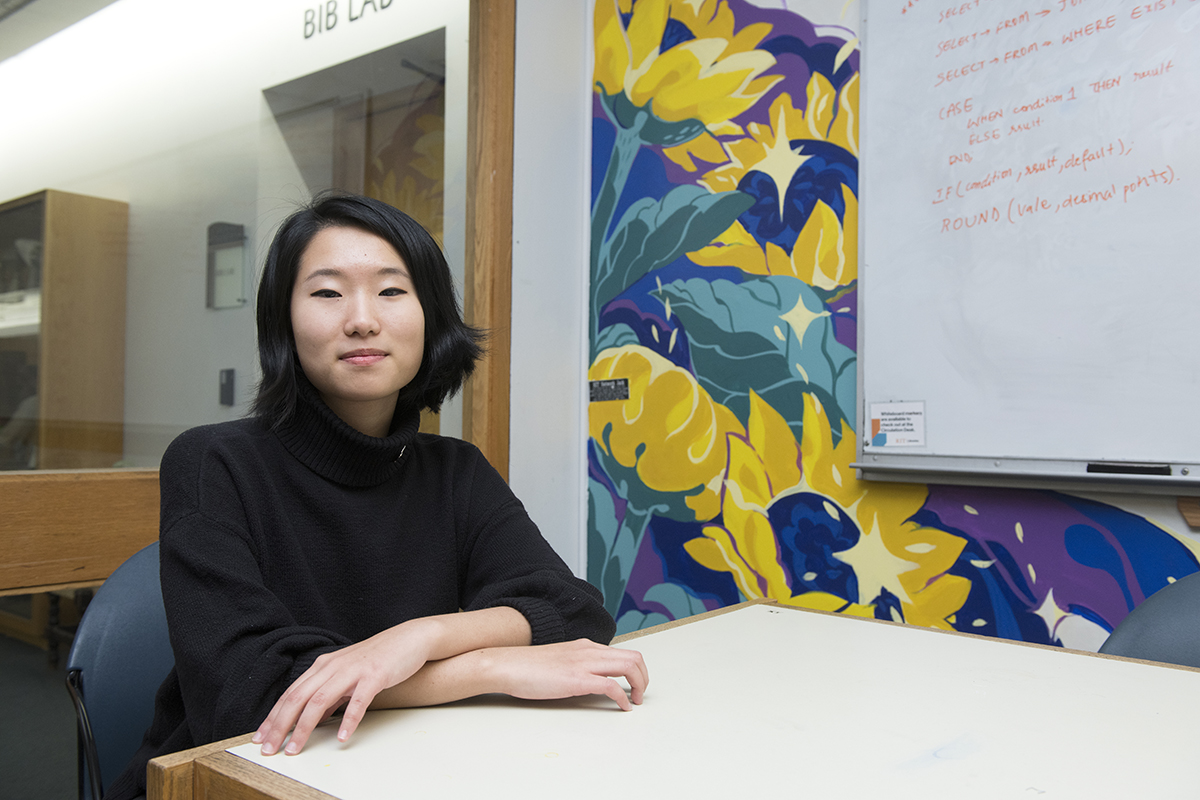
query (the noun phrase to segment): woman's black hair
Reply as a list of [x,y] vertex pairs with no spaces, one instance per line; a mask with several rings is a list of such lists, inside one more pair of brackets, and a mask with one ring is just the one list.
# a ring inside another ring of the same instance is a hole
[[291,321],[291,298],[302,254],[318,232],[329,227],[353,227],[377,235],[394,247],[408,267],[425,319],[424,350],[420,367],[413,379],[400,391],[397,409],[429,409],[436,412],[446,398],[454,394],[473,370],[482,352],[484,333],[465,324],[454,291],[449,266],[437,242],[419,223],[390,205],[368,197],[333,192],[321,194],[289,216],[278,229],[267,256],[257,298],[258,347],[262,376],[251,411],[272,426],[279,425],[293,414],[298,399],[300,369]]

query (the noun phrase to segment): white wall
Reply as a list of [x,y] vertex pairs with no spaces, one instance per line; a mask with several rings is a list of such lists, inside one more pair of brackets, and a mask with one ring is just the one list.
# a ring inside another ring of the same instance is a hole
[[578,575],[586,575],[586,411],[588,251],[590,194],[591,100],[591,3],[586,0],[519,0],[517,17],[513,237],[512,366],[510,409],[510,484],[548,540]]

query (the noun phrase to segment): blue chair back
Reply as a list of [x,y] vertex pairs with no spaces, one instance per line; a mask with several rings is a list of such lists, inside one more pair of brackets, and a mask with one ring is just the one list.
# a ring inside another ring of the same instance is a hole
[[1138,605],[1115,629],[1098,651],[1102,653],[1170,663],[1200,668],[1200,573],[1194,573],[1165,586]]
[[99,588],[80,621],[68,658],[67,683],[76,707],[79,735],[80,797],[84,800],[98,800],[141,745],[144,734],[152,721],[155,692],[175,664],[169,641],[159,579],[159,547],[157,541],[128,558]]

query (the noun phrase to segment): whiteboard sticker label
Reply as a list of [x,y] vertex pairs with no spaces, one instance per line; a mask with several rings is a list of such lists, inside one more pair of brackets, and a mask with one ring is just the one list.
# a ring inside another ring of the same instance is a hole
[[871,446],[882,447],[913,446],[925,446],[925,402],[894,402],[892,403],[872,403],[870,407],[871,427]]

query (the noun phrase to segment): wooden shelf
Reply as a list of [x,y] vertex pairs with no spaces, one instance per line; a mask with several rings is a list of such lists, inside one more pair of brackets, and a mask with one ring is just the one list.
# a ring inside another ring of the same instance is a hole
[[[17,307],[20,294],[40,291],[40,309],[31,326],[28,308],[6,328],[0,324],[0,354],[7,354],[0,366],[36,369],[37,404],[34,463],[6,463],[7,468],[67,469],[112,467],[123,455],[125,300],[128,223],[127,203],[48,190],[0,204],[0,252],[15,252],[15,240],[41,242],[40,278],[34,268],[17,280],[9,271],[9,285],[0,287],[11,307]],[[9,421],[13,398],[6,398],[10,408],[0,410],[0,424]],[[11,385],[20,379],[19,374],[2,376]],[[33,285],[13,285],[20,278]]]

